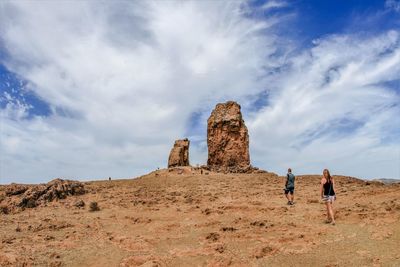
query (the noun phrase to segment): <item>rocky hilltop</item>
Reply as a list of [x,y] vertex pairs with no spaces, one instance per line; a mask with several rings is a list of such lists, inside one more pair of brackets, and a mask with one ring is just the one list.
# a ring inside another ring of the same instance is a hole
[[[83,183],[86,194],[70,194],[66,197],[47,200],[31,208],[0,214],[0,266],[94,266],[98,267],[131,266],[358,266],[400,266],[400,184],[385,185],[379,182],[368,182],[344,176],[335,176],[337,199],[334,205],[336,213],[336,226],[325,224],[325,207],[319,198],[319,188],[320,176],[296,176],[295,205],[288,206],[282,190],[285,178],[272,173],[230,173],[226,174],[187,167],[169,169],[159,170],[135,179],[88,182]],[[11,190],[9,186],[0,186],[0,206],[12,199],[22,199],[21,188]],[[53,199],[45,190],[43,198]],[[97,208],[93,209],[91,203],[97,203]],[[36,185],[30,185],[25,192]]]
[[[241,108],[239,104],[233,101],[227,101],[229,102],[217,104],[207,121],[207,134],[208,156],[207,165],[200,168],[217,172],[230,173],[259,173],[266,172],[250,165],[249,144],[249,137],[248,130],[242,117]],[[180,140],[176,140],[172,149],[169,155],[168,164],[168,168],[172,168],[185,166],[189,166],[189,146],[190,142],[187,138]]]

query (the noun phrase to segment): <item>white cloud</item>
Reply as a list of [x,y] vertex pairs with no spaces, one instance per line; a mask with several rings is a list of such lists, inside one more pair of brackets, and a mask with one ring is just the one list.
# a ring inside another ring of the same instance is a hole
[[400,1],[394,0],[386,0],[385,5],[386,8],[393,10],[396,12],[400,12]]
[[333,172],[367,178],[386,177],[400,177],[400,147],[398,134],[400,125],[399,88],[397,92],[384,83],[399,79],[400,67],[400,38],[398,32],[392,31],[375,37],[362,37],[355,35],[342,35],[332,36],[316,41],[313,48],[291,59],[291,66],[276,85],[282,90],[272,92],[271,105],[254,115],[249,126],[252,133],[252,143],[253,157],[260,165],[281,173],[289,166],[302,173],[319,173],[325,168],[331,168]]
[[[29,81],[29,87],[41,98],[49,104],[54,113],[49,117],[37,117],[31,120],[13,119],[5,111],[1,113],[4,126],[1,133],[18,141],[18,149],[9,150],[9,137],[2,139],[2,182],[47,180],[57,176],[88,178],[115,176],[130,177],[158,167],[164,167],[174,139],[182,137],[192,112],[209,109],[218,101],[228,96],[233,99],[262,90],[264,82],[259,78],[264,68],[275,63],[271,55],[275,52],[274,35],[263,35],[272,24],[267,21],[261,21],[245,17],[242,13],[243,2],[126,2],[100,5],[94,2],[42,2],[13,2],[1,3],[0,16],[1,41],[10,56],[4,63],[9,69]],[[204,158],[204,152],[196,158]]]
[[280,8],[288,6],[288,3],[286,1],[278,0],[280,1],[274,0],[268,0],[270,1],[266,1],[261,7],[262,10],[268,11],[269,9],[273,9]]
[[[199,2],[119,2],[115,4],[89,2],[4,2],[0,3],[0,45],[10,55],[2,64],[28,81],[28,87],[49,104],[53,112],[51,116],[27,118],[30,106],[17,105],[14,99],[1,113],[2,125],[0,183],[45,181],[58,176],[82,179],[92,179],[108,177],[132,177],[165,165],[173,141],[189,133],[192,141],[191,160],[193,164],[206,162],[205,131],[206,118],[217,102],[231,99],[240,101],[245,112],[250,133],[251,154],[254,165],[282,173],[289,165],[301,173],[316,173],[328,166],[334,172],[366,177],[399,177],[399,147],[398,132],[399,94],[389,89],[384,83],[399,78],[399,32],[392,31],[376,37],[364,37],[353,35],[328,36],[316,41],[314,47],[297,55],[287,54],[295,40],[286,42],[275,35],[273,27],[281,21],[277,16],[262,21],[248,16],[246,2]],[[268,106],[256,111],[251,107],[254,97],[261,94],[268,88]],[[194,131],[187,128],[194,112],[199,113],[199,123],[205,124]],[[264,6],[265,12],[274,7],[282,7],[286,2],[271,1]]]

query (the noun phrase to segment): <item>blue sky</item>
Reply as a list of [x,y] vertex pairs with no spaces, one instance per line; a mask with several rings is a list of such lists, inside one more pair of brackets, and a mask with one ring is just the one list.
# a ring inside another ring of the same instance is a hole
[[188,137],[191,141],[190,155],[192,164],[203,164],[207,161],[206,120],[216,103],[233,99],[240,103],[250,136],[251,161],[255,166],[281,174],[290,166],[297,174],[318,173],[326,167],[333,173],[367,178],[400,178],[400,1],[340,1],[273,0],[269,1],[192,1],[118,2],[114,4],[87,2],[0,2],[0,9],[0,183],[20,182],[29,183],[44,182],[56,177],[87,180],[109,177],[130,178],[164,166],[174,139]]

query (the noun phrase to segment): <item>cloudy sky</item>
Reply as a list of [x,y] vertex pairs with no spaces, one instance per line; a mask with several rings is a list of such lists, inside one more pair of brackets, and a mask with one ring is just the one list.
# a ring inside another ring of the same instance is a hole
[[166,165],[169,152],[175,139],[187,137],[191,140],[190,159],[192,164],[203,164],[207,161],[206,121],[216,103],[231,100],[239,101],[249,132],[252,165],[283,175],[288,166],[297,174],[317,174],[327,167],[334,173],[366,178],[400,178],[400,0],[342,0],[330,1],[304,0],[272,1],[112,1],[0,1],[0,183],[20,182],[29,183],[45,182],[56,177],[85,180],[112,177],[128,178],[137,176]]

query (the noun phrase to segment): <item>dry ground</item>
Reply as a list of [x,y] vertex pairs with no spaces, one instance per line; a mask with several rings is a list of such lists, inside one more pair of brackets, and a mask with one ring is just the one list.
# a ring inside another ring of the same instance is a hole
[[[319,200],[319,176],[299,176],[296,181],[295,206],[287,206],[283,194],[284,178],[269,173],[261,174],[202,174],[187,169],[181,174],[176,171],[161,170],[136,179],[88,182],[85,186],[88,194],[50,203],[46,206],[29,209],[15,214],[0,214],[0,266],[206,266],[400,266],[400,185],[367,184],[362,181],[347,177],[336,177],[338,198],[335,204],[338,222],[335,226],[324,224],[325,208]],[[91,200],[99,203],[100,211],[90,212],[88,207]],[[72,205],[81,198],[86,204],[85,208],[77,208]]]

